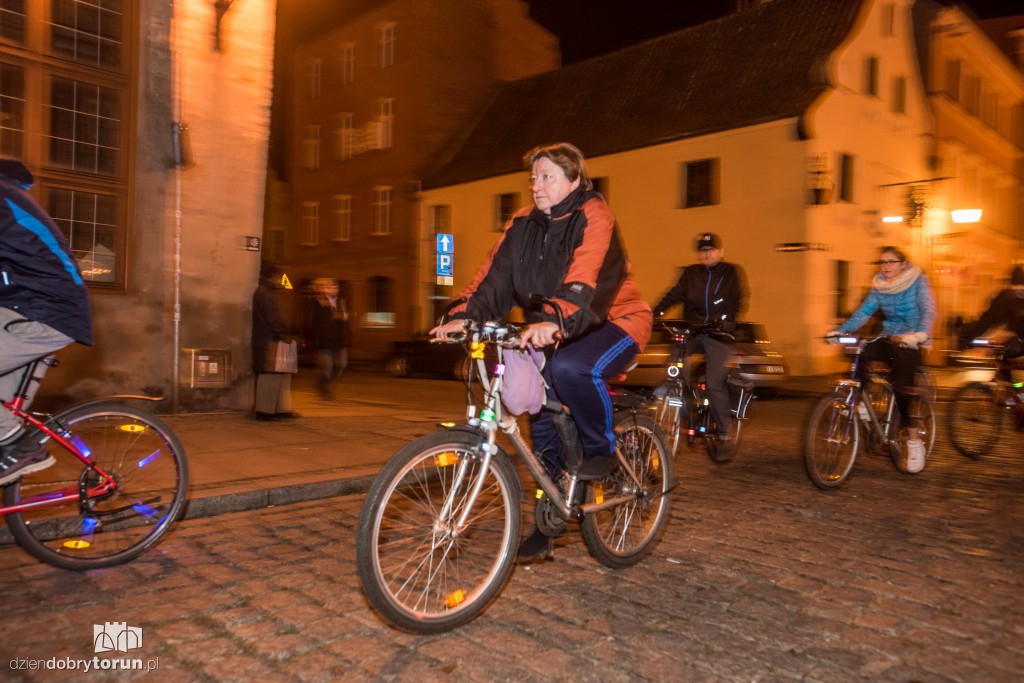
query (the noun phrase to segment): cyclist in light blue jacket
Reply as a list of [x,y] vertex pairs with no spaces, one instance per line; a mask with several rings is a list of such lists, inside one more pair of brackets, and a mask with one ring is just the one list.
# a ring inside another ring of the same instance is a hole
[[861,359],[886,361],[892,369],[893,383],[900,415],[906,416],[909,405],[908,387],[913,387],[916,373],[922,361],[921,347],[929,340],[938,313],[933,292],[927,277],[919,267],[910,263],[903,252],[895,247],[887,246],[880,249],[879,272],[873,279],[871,291],[851,317],[828,337],[859,330],[879,309],[884,315],[882,332],[886,337],[866,346]]

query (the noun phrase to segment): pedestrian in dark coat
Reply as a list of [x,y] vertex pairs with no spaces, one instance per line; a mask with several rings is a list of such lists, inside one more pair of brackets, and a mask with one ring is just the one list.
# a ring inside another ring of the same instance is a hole
[[345,300],[340,294],[339,282],[330,278],[318,278],[313,283],[314,297],[310,305],[308,338],[316,353],[318,372],[318,388],[323,400],[332,400],[331,384],[337,380],[346,368],[349,343],[349,314]]
[[280,297],[280,286],[276,281],[281,272],[277,264],[265,263],[261,268],[259,281],[253,296],[252,319],[252,348],[253,370],[256,376],[255,416],[259,421],[293,417],[290,389],[291,373],[272,372],[268,354],[277,342],[288,342],[289,329],[285,322]]

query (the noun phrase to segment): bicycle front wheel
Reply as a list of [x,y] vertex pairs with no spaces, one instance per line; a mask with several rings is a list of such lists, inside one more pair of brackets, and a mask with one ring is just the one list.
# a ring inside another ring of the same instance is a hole
[[665,395],[658,400],[656,413],[658,424],[662,430],[668,453],[673,456],[677,451],[680,439],[685,401],[682,386],[677,382],[669,382],[666,387]]
[[971,382],[959,388],[953,398],[949,421],[949,431],[952,444],[963,455],[972,459],[977,459],[991,451],[998,441],[1003,421],[1003,410],[997,403],[995,391],[990,384],[979,382]]
[[846,392],[833,392],[820,400],[812,412],[805,435],[805,465],[808,476],[814,485],[825,490],[839,487],[849,476],[856,458],[859,442],[859,424]]
[[672,458],[658,434],[654,421],[650,416],[624,411],[615,422],[617,447],[624,457],[635,479],[620,465],[604,480],[592,482],[588,488],[587,503],[597,503],[623,496],[630,498],[626,502],[588,514],[584,518],[581,525],[583,537],[591,554],[603,564],[612,568],[622,568],[636,564],[652,551],[669,518],[672,481]]
[[[21,547],[41,561],[63,569],[84,570],[113,566],[129,561],[156,543],[179,517],[187,497],[188,467],[184,448],[167,424],[145,411],[115,403],[101,403],[70,409],[54,417],[66,429],[68,440],[99,469],[113,477],[116,487],[100,496],[87,493],[101,482],[98,474],[72,455],[60,453],[54,466],[29,474],[4,488],[4,503],[8,506],[37,503],[41,506],[7,515],[8,528]],[[56,505],[44,504],[61,491],[74,494],[67,502]],[[51,441],[48,446],[54,453],[59,446]]]
[[[376,611],[392,626],[420,635],[449,631],[477,617],[498,595],[511,572],[519,539],[521,487],[514,465],[501,450],[493,455],[485,470],[479,450],[480,435],[471,432],[445,431],[425,435],[402,448],[382,469],[367,493],[356,531],[357,567],[363,591]],[[458,523],[478,482],[480,491],[463,524]]]

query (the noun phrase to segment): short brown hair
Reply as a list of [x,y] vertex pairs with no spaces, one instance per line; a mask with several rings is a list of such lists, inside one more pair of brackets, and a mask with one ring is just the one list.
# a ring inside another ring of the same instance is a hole
[[579,179],[581,187],[585,190],[593,190],[593,183],[588,175],[584,157],[581,151],[570,143],[563,142],[535,147],[524,155],[524,164],[527,169],[532,169],[533,164],[540,158],[546,158],[550,160],[562,169],[569,180],[573,182]]

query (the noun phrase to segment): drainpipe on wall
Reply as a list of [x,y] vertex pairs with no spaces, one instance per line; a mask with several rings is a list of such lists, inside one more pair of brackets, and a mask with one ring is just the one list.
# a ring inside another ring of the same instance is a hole
[[174,291],[172,361],[172,413],[177,414],[179,409],[181,295],[181,216],[182,170],[185,161],[182,140],[182,126],[180,122],[181,107],[180,66],[180,52],[175,11],[175,3],[171,1],[171,28],[170,35],[171,69],[172,133],[172,146],[174,158],[174,254],[173,287]]

